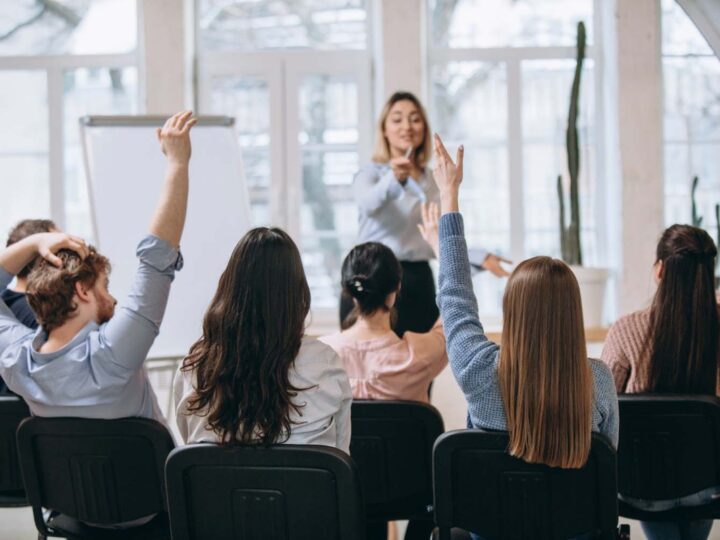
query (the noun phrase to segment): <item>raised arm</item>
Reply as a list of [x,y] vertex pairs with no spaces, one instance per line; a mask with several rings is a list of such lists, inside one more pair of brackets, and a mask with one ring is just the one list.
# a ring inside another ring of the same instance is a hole
[[472,286],[470,266],[464,232],[462,217],[459,213],[458,194],[462,176],[463,147],[459,147],[456,166],[436,135],[435,144],[435,178],[441,194],[441,207],[442,215],[439,228],[440,262],[438,303],[444,324],[449,360],[454,374],[461,388],[467,396],[483,393],[483,388],[492,383],[498,346],[487,339],[479,319],[477,303]]
[[162,189],[160,197],[150,224],[150,233],[167,242],[174,247],[178,247],[180,242],[185,222],[187,206],[189,177],[188,172],[191,153],[190,130],[197,120],[193,118],[191,110],[176,114],[168,119],[163,127],[157,129],[157,138],[168,161],[166,177]]
[[[13,244],[0,252],[0,265],[9,275],[14,276],[35,258],[39,256],[45,258],[54,265],[59,267],[63,262],[54,254],[63,249],[70,249],[77,252],[84,258],[88,253],[87,247],[83,239],[63,233],[54,232],[50,233],[40,233],[29,236],[20,241]],[[8,285],[4,282],[3,288]]]
[[353,183],[353,193],[355,200],[361,211],[367,214],[372,214],[384,207],[387,202],[399,198],[403,192],[403,186],[396,177],[392,168],[388,169],[385,173],[381,174],[377,166],[371,164],[364,167],[356,173]]
[[121,309],[101,330],[100,346],[110,351],[115,365],[124,370],[135,370],[142,364],[158,333],[163,318],[175,272],[182,267],[182,260],[178,248],[185,221],[188,196],[188,170],[191,151],[190,130],[196,121],[188,111],[172,116],[156,134],[168,162],[167,173],[150,226],[150,235],[143,239],[136,250],[139,264],[130,293]]

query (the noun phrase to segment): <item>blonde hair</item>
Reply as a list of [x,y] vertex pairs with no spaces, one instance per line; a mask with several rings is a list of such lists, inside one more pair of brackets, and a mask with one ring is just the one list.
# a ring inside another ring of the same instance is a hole
[[580,292],[576,278],[564,262],[548,257],[535,257],[521,263],[510,277],[503,300],[503,338],[498,367],[499,384],[504,403],[510,440],[509,453],[528,462],[564,468],[580,468],[585,464],[590,451],[592,423],[593,377],[587,357]]
[[401,101],[409,101],[413,103],[417,109],[425,125],[425,130],[423,140],[421,144],[413,154],[413,158],[417,166],[422,169],[426,166],[432,154],[432,138],[427,115],[422,105],[416,96],[409,92],[400,91],[392,94],[385,104],[380,115],[377,126],[376,137],[376,147],[372,158],[374,162],[383,163],[387,163],[391,158],[390,150],[388,141],[385,135],[385,123],[392,107],[397,103]]

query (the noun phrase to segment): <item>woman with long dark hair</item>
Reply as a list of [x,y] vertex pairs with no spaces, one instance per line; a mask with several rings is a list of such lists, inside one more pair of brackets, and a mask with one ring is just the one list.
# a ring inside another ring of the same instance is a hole
[[191,348],[176,376],[174,387],[178,427],[185,442],[219,442],[231,444],[264,444],[286,443],[328,445],[349,452],[351,391],[346,373],[338,356],[331,348],[315,339],[304,336],[305,320],[310,308],[310,293],[297,246],[285,232],[276,228],[257,228],[248,232],[236,246],[220,279],[216,293],[205,315],[202,336]]
[[[609,331],[601,357],[612,370],[618,393],[671,393],[720,395],[719,344],[720,330],[714,286],[714,272],[717,249],[710,235],[702,229],[688,225],[676,224],[665,230],[657,246],[654,277],[658,287],[650,307],[627,315],[618,320]],[[707,539],[713,520],[699,520],[688,522],[641,522],[648,539]],[[720,486],[678,500],[656,501],[627,500],[631,504],[649,510],[663,510],[678,506],[692,506],[708,503],[720,494]]]

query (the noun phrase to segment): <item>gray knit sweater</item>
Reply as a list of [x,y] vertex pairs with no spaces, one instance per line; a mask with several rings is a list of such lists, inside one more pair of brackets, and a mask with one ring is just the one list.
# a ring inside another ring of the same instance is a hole
[[[506,430],[506,419],[496,369],[499,353],[499,346],[487,338],[479,318],[477,302],[473,290],[462,216],[458,212],[442,215],[439,226],[440,260],[438,304],[444,324],[450,365],[468,404],[469,419],[473,427],[495,430]],[[594,378],[593,431],[603,434],[617,448],[619,427],[617,397],[613,378],[608,368],[601,361],[589,359]]]

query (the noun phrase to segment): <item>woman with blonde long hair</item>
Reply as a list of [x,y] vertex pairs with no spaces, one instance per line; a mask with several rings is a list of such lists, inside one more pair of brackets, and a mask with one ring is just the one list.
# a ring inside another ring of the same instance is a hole
[[[395,92],[388,100],[383,108],[377,125],[376,146],[372,162],[362,167],[354,176],[353,191],[359,211],[359,243],[378,242],[389,246],[402,265],[402,286],[396,305],[397,317],[393,329],[400,338],[407,330],[420,333],[429,332],[438,318],[434,279],[428,262],[435,255],[418,230],[421,220],[421,208],[423,203],[439,202],[439,192],[427,165],[432,153],[432,138],[426,112],[417,97],[408,92]],[[500,264],[502,259],[484,250],[472,250],[473,261],[498,276],[508,275]],[[343,293],[340,314],[341,324],[354,307],[353,298]]]
[[580,468],[587,462],[591,443],[591,431],[603,434],[616,448],[618,440],[618,405],[612,374],[602,362],[587,358],[580,293],[576,278],[565,263],[549,257],[536,257],[519,264],[509,278],[503,301],[503,348],[487,339],[479,319],[477,303],[473,290],[462,219],[458,205],[458,193],[462,177],[463,148],[458,149],[456,166],[436,135],[435,144],[435,177],[440,193],[442,215],[439,228],[440,268],[438,302],[445,327],[450,366],[468,402],[469,422],[473,427],[509,431],[509,453],[528,462],[564,468]]

